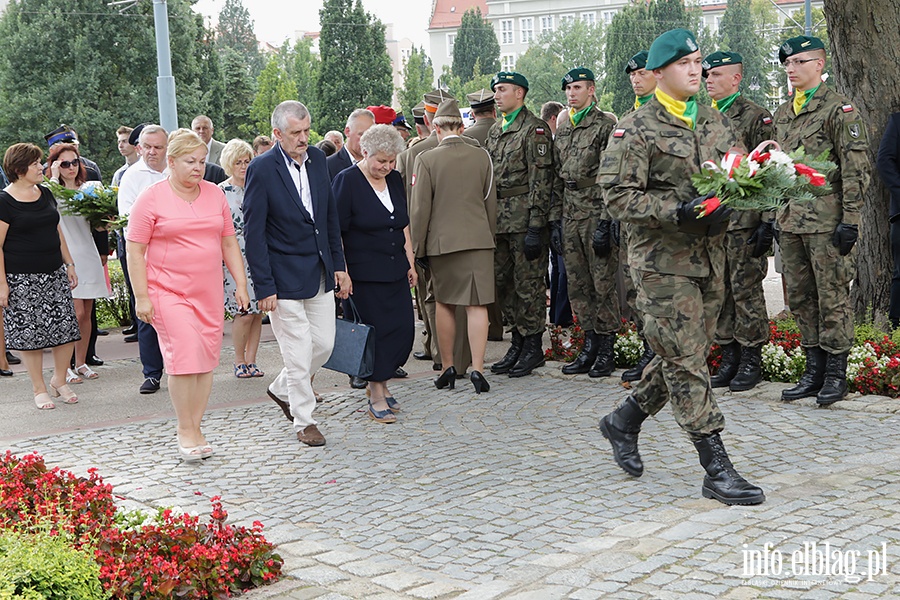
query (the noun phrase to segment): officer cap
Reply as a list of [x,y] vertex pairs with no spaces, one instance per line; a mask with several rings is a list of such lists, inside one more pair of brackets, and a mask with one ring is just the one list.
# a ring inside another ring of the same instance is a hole
[[821,39],[816,37],[801,35],[789,39],[784,42],[779,49],[779,61],[783,64],[789,56],[796,54],[818,49],[824,50],[824,45]]
[[571,69],[562,79],[561,88],[564,92],[567,85],[576,81],[589,81],[594,82],[595,78],[594,73],[589,69],[585,67],[578,67]]
[[412,130],[412,127],[407,121],[405,117],[402,113],[398,113],[395,119],[393,120],[392,125],[395,127],[402,127],[408,130]]
[[439,106],[435,114],[435,118],[440,117],[452,117],[461,118],[458,102],[454,99],[449,99],[442,102]]
[[715,68],[728,65],[738,64],[742,64],[742,57],[738,52],[717,51],[707,56],[702,63],[702,76],[707,77],[708,71]]
[[369,106],[365,108],[374,114],[375,118],[375,124],[392,124],[397,115],[395,110],[390,107],[383,105],[377,106]]
[[687,29],[673,29],[662,34],[653,41],[648,54],[646,69],[653,70],[662,68],[683,57],[691,54],[699,50],[694,34]]
[[494,91],[496,86],[501,83],[511,83],[519,86],[523,88],[527,91],[530,88],[527,80],[522,74],[515,72],[500,72],[491,79],[491,90]]
[[490,90],[482,89],[473,93],[469,93],[466,97],[472,110],[477,110],[489,107],[494,104],[494,93]]
[[66,124],[61,124],[60,126],[44,136],[49,148],[55,144],[64,142],[69,143],[74,142],[77,138],[74,130]]
[[439,105],[444,101],[450,99],[456,99],[448,91],[440,89],[435,89],[423,95],[425,109],[429,112],[434,113]]
[[636,54],[627,62],[624,70],[626,74],[630,74],[631,72],[646,68],[648,53],[646,50],[642,50]]
[[133,146],[137,145],[139,142],[140,135],[142,131],[149,123],[143,123],[136,126],[129,135],[128,143]]
[[424,113],[425,111],[424,106],[424,102],[421,102],[414,106],[411,110],[413,117],[415,123],[421,125],[425,125],[424,117]]

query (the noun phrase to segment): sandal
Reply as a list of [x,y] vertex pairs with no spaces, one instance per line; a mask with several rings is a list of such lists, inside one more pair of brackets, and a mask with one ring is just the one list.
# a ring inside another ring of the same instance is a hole
[[184,447],[179,444],[178,447],[178,451],[181,458],[184,462],[197,462],[203,459],[203,446],[188,447]]
[[266,374],[261,370],[259,369],[255,363],[248,363],[247,367],[251,376],[254,377],[262,377]]
[[98,378],[99,374],[94,371],[87,364],[83,364],[75,368],[75,372],[84,379],[92,380]]
[[51,383],[48,383],[49,392],[52,397],[61,397],[64,403],[69,404],[74,404],[78,403],[78,396],[66,384],[56,387]]
[[66,384],[79,384],[83,383],[83,379],[72,369],[68,367],[66,374]]
[[38,409],[42,410],[46,410],[55,409],[55,405],[52,401],[48,393],[45,392],[34,395],[34,401]]
[[246,364],[240,363],[242,364],[234,364],[234,373],[235,377],[240,379],[253,377]]

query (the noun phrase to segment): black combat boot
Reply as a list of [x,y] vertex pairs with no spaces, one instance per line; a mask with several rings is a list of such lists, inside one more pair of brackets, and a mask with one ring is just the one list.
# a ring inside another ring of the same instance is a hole
[[766,500],[762,489],[749,483],[736,472],[727,454],[719,434],[712,434],[693,442],[698,452],[700,461],[707,473],[703,481],[702,492],[703,497],[715,499],[727,505],[746,505],[761,504]]
[[501,374],[508,373],[511,368],[515,365],[522,351],[524,342],[524,338],[517,330],[513,330],[511,344],[506,354],[502,359],[491,366],[491,371],[496,374]]
[[819,347],[809,347],[805,348],[806,360],[806,368],[797,385],[782,391],[781,397],[782,401],[791,401],[816,395],[822,387],[824,382],[827,353]]
[[711,387],[714,388],[728,387],[731,381],[737,373],[741,357],[741,346],[737,341],[721,346],[722,354],[722,359],[718,370],[716,374],[710,378]]
[[545,358],[542,346],[542,333],[537,333],[525,337],[522,351],[517,362],[508,372],[508,377],[522,377],[531,374],[534,369],[545,364]]
[[643,472],[643,464],[638,450],[637,443],[642,423],[649,415],[642,411],[633,397],[629,396],[621,405],[600,420],[600,427],[602,435],[611,443],[615,461],[626,473],[635,477],[640,477]]
[[846,396],[848,389],[846,378],[848,352],[837,354],[828,354],[826,365],[824,382],[817,396],[817,404],[824,406],[829,405],[841,400]]
[[611,334],[604,334],[599,336],[599,349],[595,360],[588,374],[591,378],[610,376],[615,368],[615,353],[614,348],[616,337],[616,333]]
[[593,331],[589,331],[585,336],[584,345],[578,356],[570,363],[562,367],[562,374],[580,374],[587,373],[591,368],[597,355],[599,348],[599,341],[600,335]]
[[636,365],[628,370],[624,371],[621,378],[623,382],[628,382],[639,381],[642,377],[643,371],[656,355],[655,353],[650,347],[646,340],[643,340],[643,344],[644,350]]
[[762,377],[761,368],[761,354],[762,346],[757,346],[753,347],[742,347],[741,352],[741,358],[737,373],[729,384],[730,391],[746,391],[752,389],[758,384]]

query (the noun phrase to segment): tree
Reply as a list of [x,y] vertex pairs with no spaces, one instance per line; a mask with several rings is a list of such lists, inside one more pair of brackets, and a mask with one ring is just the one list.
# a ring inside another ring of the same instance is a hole
[[321,68],[317,88],[321,114],[314,119],[313,127],[318,130],[343,129],[347,117],[354,109],[371,105],[390,104],[393,89],[391,62],[386,50],[384,25],[372,15],[364,11],[361,0],[325,0],[320,16],[321,31],[320,36]]
[[740,53],[743,58],[743,80],[741,88],[742,94],[760,105],[766,106],[768,89],[767,80],[768,69],[767,65],[770,47],[764,45],[764,41],[759,34],[754,22],[751,7],[751,0],[729,0],[719,30],[719,48]]
[[[0,141],[4,147],[16,142],[28,141],[43,144],[43,134],[64,122],[73,126],[80,134],[84,154],[98,163],[108,177],[122,163],[114,142],[117,126],[158,120],[157,70],[152,3],[137,3],[125,18],[113,7],[100,2],[87,11],[75,11],[70,0],[20,0],[8,4],[0,20]],[[201,16],[192,13],[190,0],[169,0],[170,20],[170,42],[176,86],[176,98],[181,122],[186,123],[204,107],[200,82],[206,81],[199,59],[205,53],[199,47],[204,35]]]
[[200,101],[200,108],[198,112],[207,115],[215,125],[222,123],[224,114],[225,84],[219,56],[214,43],[214,32],[208,29],[203,28],[203,37],[197,45],[197,55],[201,73],[199,81]]
[[[837,89],[851,98],[867,127],[869,150],[873,165],[888,116],[893,112],[900,110],[900,3],[871,0],[862,0],[852,3],[841,0],[824,0],[824,10],[831,42],[829,51],[833,77],[828,80]],[[872,182],[867,191],[862,211],[857,260],[857,276],[853,288],[854,311],[860,320],[870,308],[877,322],[885,323],[889,305],[892,264],[889,242],[888,194],[877,173],[873,173]],[[873,43],[878,45],[878,52],[873,52]]]
[[[484,19],[479,7],[474,7],[466,10],[461,20],[454,45],[452,67],[452,74],[465,83],[474,77],[487,74],[492,75],[499,71],[500,65],[499,61],[500,49],[495,31],[488,21]],[[480,69],[475,70],[477,63]]]
[[250,110],[250,116],[252,131],[248,132],[247,138],[262,134],[269,135],[271,131],[271,116],[275,107],[283,101],[296,99],[296,85],[284,68],[279,63],[278,56],[272,56],[258,78],[258,90]]
[[411,120],[411,109],[422,100],[423,95],[433,89],[434,81],[434,71],[431,59],[424,52],[424,48],[413,47],[403,69],[403,87],[398,93],[401,108],[404,114]]
[[[561,82],[564,75],[573,68],[583,66],[591,69],[599,79],[602,75],[603,56],[602,52],[603,28],[599,25],[590,25],[578,20],[561,24],[557,30],[543,34],[517,61],[516,68],[528,78],[530,87],[526,102],[530,110],[536,113],[545,102],[553,100],[565,103],[565,96],[561,89]],[[596,82],[599,89],[601,81]]]
[[263,61],[254,30],[254,23],[247,8],[243,6],[242,0],[226,0],[224,5],[218,16],[217,35],[217,43],[220,49],[229,48],[238,53],[246,62],[253,77],[257,77],[263,66]]
[[458,100],[461,106],[465,106],[466,102],[466,95],[483,89],[490,89],[490,83],[493,77],[494,73],[488,74],[473,75],[469,80],[464,82],[459,78],[453,75],[449,66],[444,65],[442,75],[439,80],[439,87],[448,91]]
[[256,95],[256,82],[251,76],[248,66],[241,55],[231,48],[226,47],[221,50],[220,57],[224,79],[223,116],[221,125],[216,124],[217,137],[221,139],[228,139],[244,137],[249,139],[255,136],[255,129],[251,126],[250,109]]
[[321,68],[321,61],[318,55],[312,52],[312,38],[306,37],[299,40],[291,47],[283,48],[285,68],[295,83],[297,88],[296,97],[307,106],[313,115],[320,115],[320,105],[318,97],[318,80]]

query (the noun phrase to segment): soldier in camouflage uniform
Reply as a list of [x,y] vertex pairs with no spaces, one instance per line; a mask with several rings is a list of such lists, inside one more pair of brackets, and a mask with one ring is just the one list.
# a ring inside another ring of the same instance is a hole
[[[715,340],[722,348],[723,355],[719,370],[711,379],[712,388],[728,387],[733,391],[751,390],[761,379],[761,351],[769,336],[768,321],[763,283],[768,267],[767,255],[773,243],[773,214],[761,215],[759,211],[740,211],[732,216],[725,238],[726,259],[725,278],[725,299],[718,321]],[[762,142],[774,139],[774,123],[769,111],[747,99],[740,92],[743,68],[741,55],[735,52],[718,52],[711,53],[703,61],[703,74],[713,106],[729,118],[740,145],[748,154]]]
[[636,443],[642,422],[670,402],[677,422],[693,441],[706,472],[701,494],[728,504],[756,504],[765,501],[763,491],[744,480],[733,468],[719,434],[725,422],[713,396],[706,361],[724,292],[724,237],[730,210],[709,197],[697,197],[690,178],[705,160],[718,161],[737,141],[726,117],[710,107],[698,105],[692,98],[700,86],[701,56],[693,34],[681,28],[661,34],[650,48],[647,65],[657,79],[656,96],[639,110],[623,118],[615,129],[601,161],[598,180],[604,188],[609,213],[629,225],[629,259],[638,292],[637,304],[645,319],[644,334],[657,354],[627,400],[600,421],[601,432],[611,443],[616,462],[630,475],[640,476],[644,470]]
[[[545,364],[541,341],[546,321],[546,292],[545,275],[548,263],[548,220],[551,209],[551,192],[555,176],[553,166],[553,144],[547,124],[530,112],[523,104],[529,83],[523,75],[513,72],[500,72],[492,79],[491,86],[498,109],[503,115],[492,127],[486,141],[486,148],[492,158],[498,198],[495,259],[495,274],[498,294],[502,303],[503,319],[511,327],[512,344],[505,356],[491,367],[492,372],[516,377],[528,375],[537,367]],[[554,237],[558,240],[562,233],[554,228]]]
[[855,269],[852,250],[856,242],[864,191],[869,182],[871,166],[868,162],[866,128],[850,99],[825,86],[821,78],[826,58],[823,42],[815,37],[799,36],[787,40],[780,48],[779,57],[795,90],[795,98],[778,107],[774,116],[778,140],[786,153],[803,147],[808,155],[816,156],[826,150],[837,167],[828,177],[833,193],[810,202],[790,202],[777,212],[777,226],[789,303],[800,330],[807,359],[806,369],[797,386],[783,391],[782,400],[788,401],[815,395],[820,405],[827,405],[842,399],[847,393],[846,371],[848,355],[854,340],[854,327],[849,288]]
[[[620,226],[620,262],[622,269],[625,300],[636,326],[638,334],[643,341],[643,353],[634,367],[625,370],[621,376],[622,382],[633,382],[641,379],[644,370],[654,357],[655,353],[646,340],[643,334],[643,319],[636,305],[636,291],[631,273],[631,269],[627,261],[628,225],[623,222]],[[656,86],[656,80],[652,72],[645,69],[648,51],[642,50],[633,56],[626,65],[624,70],[629,79],[635,94],[635,101],[632,107],[625,115],[637,110],[653,97]]]
[[566,94],[569,107],[567,119],[558,126],[554,143],[554,163],[559,179],[556,184],[562,197],[562,212],[564,257],[569,284],[569,295],[573,310],[586,333],[583,349],[573,362],[561,368],[564,374],[588,373],[592,377],[609,376],[615,368],[614,346],[616,335],[621,324],[615,280],[618,261],[613,249],[610,218],[603,204],[601,188],[596,184],[597,167],[616,121],[596,107],[594,73],[587,68],[579,67],[569,71],[562,80],[562,89]]

